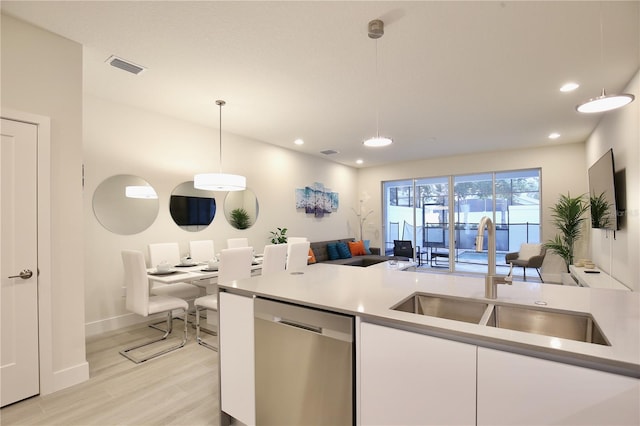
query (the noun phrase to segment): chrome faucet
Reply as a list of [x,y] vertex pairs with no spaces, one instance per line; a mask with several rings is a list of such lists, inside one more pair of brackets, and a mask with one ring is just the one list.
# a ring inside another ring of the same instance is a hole
[[484,230],[486,227],[488,234],[488,272],[485,278],[485,298],[492,299],[497,299],[497,284],[512,284],[512,277],[511,275],[513,266],[511,263],[511,268],[508,275],[496,275],[496,243],[495,226],[489,217],[483,216],[479,223],[476,239],[476,252],[480,252],[483,250],[484,234]]

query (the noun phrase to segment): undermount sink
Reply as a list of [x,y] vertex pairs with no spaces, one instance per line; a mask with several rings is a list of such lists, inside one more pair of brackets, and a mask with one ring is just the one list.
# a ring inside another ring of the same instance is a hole
[[591,314],[562,312],[505,305],[495,305],[486,325],[501,328],[585,342],[610,346]]
[[417,314],[473,323],[479,323],[489,304],[484,302],[466,299],[425,294],[418,293],[411,296],[391,309]]
[[587,313],[571,312],[561,312],[548,309],[539,309],[526,306],[519,306],[499,304],[479,300],[421,293],[415,293],[392,307],[393,310],[493,327],[573,340],[590,343],[611,346],[591,315]]

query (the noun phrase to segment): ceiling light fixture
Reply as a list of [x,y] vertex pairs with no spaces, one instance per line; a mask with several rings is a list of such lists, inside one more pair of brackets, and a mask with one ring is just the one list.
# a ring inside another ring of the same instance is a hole
[[561,135],[559,133],[555,132],[551,133],[548,136],[549,139],[558,139]]
[[[576,106],[576,111],[583,113],[596,113],[610,111],[624,106],[632,102],[635,98],[635,96],[631,94],[607,95],[604,88],[599,96],[590,99]],[[603,33],[602,2],[600,4],[600,54],[601,70],[604,75]]]
[[563,92],[570,92],[576,90],[579,86],[579,84],[574,82],[568,82],[561,86],[560,91]]
[[219,107],[220,112],[219,113],[219,149],[220,173],[212,173],[196,174],[194,177],[194,188],[199,189],[213,191],[241,191],[246,189],[246,179],[244,176],[231,174],[226,174],[222,172],[222,107],[227,103],[223,100],[216,100],[215,102]]
[[381,147],[390,145],[393,142],[391,138],[380,136],[379,131],[379,105],[378,98],[379,100],[378,91],[378,44],[377,40],[383,36],[384,32],[384,22],[381,20],[371,20],[368,25],[368,36],[376,41],[376,59],[375,63],[376,71],[376,136],[368,139],[363,142],[364,145],[370,147]]

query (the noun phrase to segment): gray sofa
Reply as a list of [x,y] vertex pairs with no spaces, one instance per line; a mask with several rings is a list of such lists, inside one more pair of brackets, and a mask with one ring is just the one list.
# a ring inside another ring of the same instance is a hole
[[317,263],[329,263],[342,265],[357,266],[365,267],[388,260],[392,257],[380,255],[380,249],[378,248],[370,247],[370,252],[373,254],[367,255],[354,256],[350,258],[330,260],[327,250],[327,244],[331,243],[344,242],[346,243],[355,241],[354,237],[346,239],[332,240],[317,242],[311,242],[310,247],[313,251]]

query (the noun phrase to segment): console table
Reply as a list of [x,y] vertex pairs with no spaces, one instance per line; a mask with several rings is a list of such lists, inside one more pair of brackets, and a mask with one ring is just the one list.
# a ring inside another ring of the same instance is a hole
[[630,289],[623,284],[612,277],[608,274],[602,271],[597,268],[589,269],[582,267],[578,267],[574,265],[570,265],[570,274],[572,279],[576,282],[578,286],[595,288],[612,289],[631,291]]

